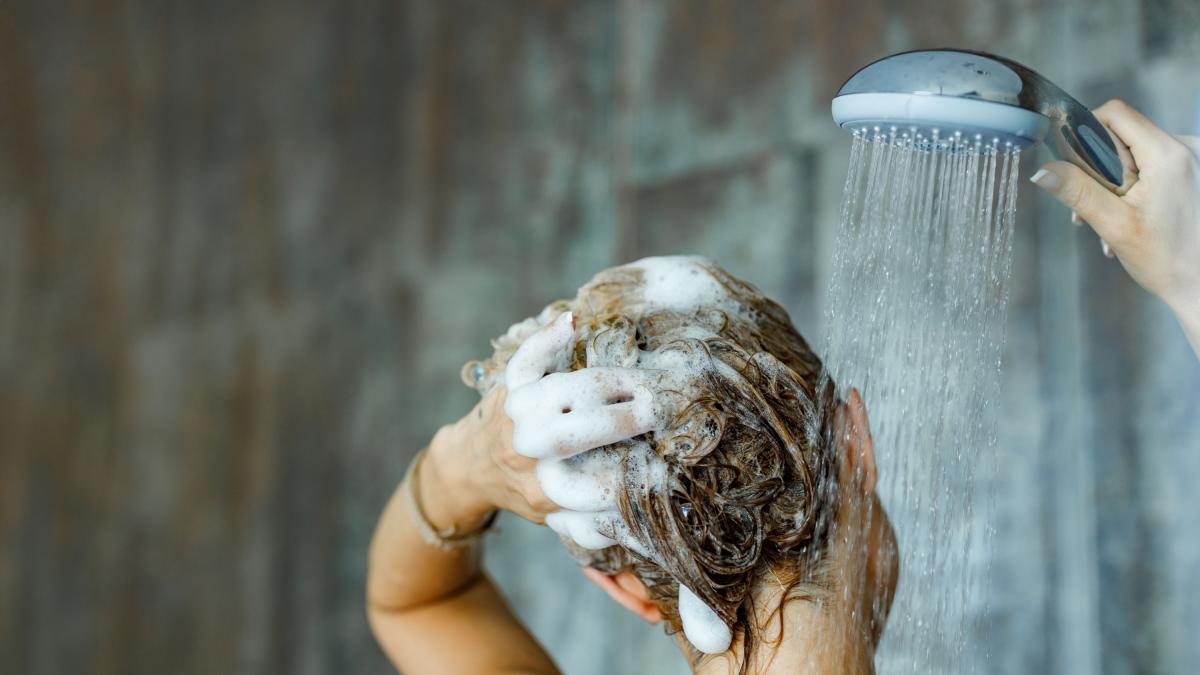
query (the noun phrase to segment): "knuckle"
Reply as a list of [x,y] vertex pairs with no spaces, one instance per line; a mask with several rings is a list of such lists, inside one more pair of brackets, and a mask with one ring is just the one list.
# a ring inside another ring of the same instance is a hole
[[523,518],[528,521],[538,525],[545,525],[545,514],[528,509],[521,509],[516,513]]
[[556,510],[557,506],[536,486],[527,486],[522,491],[524,499],[531,508],[540,513],[548,513]]
[[1102,105],[1096,108],[1093,112],[1097,117],[1106,122],[1114,118],[1119,118],[1127,116],[1134,110],[1125,100],[1119,98],[1115,98],[1107,101]]
[[1085,214],[1089,213],[1089,208],[1091,200],[1090,194],[1083,182],[1076,179],[1069,179],[1064,186],[1062,192],[1062,199],[1065,204],[1086,218]]
[[1126,111],[1131,110],[1131,106],[1124,100],[1120,98],[1113,98],[1106,102],[1102,107],[1110,108],[1115,111]]
[[510,447],[506,446],[500,450],[498,460],[502,466],[510,470],[519,471],[525,469],[531,460],[517,453]]

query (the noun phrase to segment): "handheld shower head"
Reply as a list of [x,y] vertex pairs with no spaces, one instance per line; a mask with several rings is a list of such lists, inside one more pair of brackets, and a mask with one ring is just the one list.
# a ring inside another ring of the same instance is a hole
[[1076,165],[1113,192],[1122,196],[1137,180],[1137,169],[1127,147],[1107,130],[1089,110],[1053,83],[1025,66],[999,56],[965,50],[941,49],[905,52],[885,57],[860,69],[844,83],[832,103],[833,118],[841,127],[859,130],[886,128],[913,134],[916,141],[937,143],[956,134],[1023,147],[1046,140],[1058,157]]

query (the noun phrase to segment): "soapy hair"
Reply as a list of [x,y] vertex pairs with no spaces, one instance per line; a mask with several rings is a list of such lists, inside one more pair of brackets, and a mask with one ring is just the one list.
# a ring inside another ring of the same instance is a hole
[[640,296],[642,270],[629,266],[603,271],[572,300],[551,304],[539,319],[525,321],[494,342],[496,353],[486,361],[467,363],[463,379],[483,392],[495,385],[508,358],[528,333],[567,308],[576,314],[576,341],[568,363],[571,371],[594,365],[632,367],[642,351],[675,350],[690,363],[701,363],[680,391],[663,392],[670,413],[660,431],[642,436],[667,463],[667,481],[650,489],[631,466],[617,500],[621,516],[634,536],[656,552],[653,560],[621,545],[594,552],[567,545],[578,560],[608,574],[629,568],[645,583],[672,632],[681,630],[677,601],[680,582],[690,588],[742,639],[742,671],[748,669],[762,626],[757,625],[754,590],[763,582],[783,584],[786,599],[819,595],[832,583],[826,548],[836,509],[837,481],[832,426],[837,397],[821,363],[779,305],[709,261],[700,264],[725,292],[723,300],[684,313],[656,307]]

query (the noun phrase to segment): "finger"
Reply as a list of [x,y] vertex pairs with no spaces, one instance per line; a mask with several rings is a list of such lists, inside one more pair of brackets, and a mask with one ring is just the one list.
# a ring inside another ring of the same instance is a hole
[[563,510],[549,514],[545,518],[545,523],[558,534],[573,541],[581,547],[591,550],[598,550],[616,545],[617,541],[600,533],[600,522],[620,517],[617,513],[594,513]]
[[1171,135],[1161,129],[1140,112],[1122,100],[1113,99],[1092,111],[1096,117],[1128,146],[1138,166],[1144,168],[1154,161],[1163,145],[1172,139]]
[[635,394],[634,400],[593,409],[570,412],[549,416],[514,419],[513,447],[519,454],[540,459],[547,457],[563,458],[643,434],[657,428],[659,417],[649,392]]
[[592,367],[565,373],[554,373],[521,388],[511,395],[513,400],[508,410],[515,416],[577,411],[634,400],[638,391],[645,388],[659,377],[661,371],[599,367]]
[[585,549],[596,550],[619,545],[647,559],[661,564],[661,558],[653,554],[650,548],[635,537],[619,512],[614,509],[597,512],[558,511],[545,516],[545,524],[555,530],[560,536],[569,539]]
[[698,650],[707,654],[719,654],[727,650],[731,642],[731,633],[729,628],[717,614],[685,585],[679,584],[678,610],[684,633],[691,644]]
[[667,464],[646,442],[635,442],[628,449],[613,447],[596,448],[562,460],[550,458],[539,460],[536,471],[539,485],[546,496],[564,509],[595,512],[617,509],[618,493],[627,482],[639,485],[646,491],[661,488],[667,481]]
[[614,448],[597,448],[563,460],[549,458],[540,460],[537,465],[537,478],[543,492],[552,500],[563,508],[578,511],[599,511],[616,508],[618,487],[621,476],[621,450]]
[[1137,214],[1132,207],[1075,166],[1064,161],[1055,161],[1043,165],[1030,179],[1033,183],[1070,208],[1082,219],[1088,223],[1103,237],[1111,242],[1121,242],[1125,231],[1133,224]]
[[602,573],[594,568],[585,566],[581,568],[584,576],[603,590],[625,609],[651,623],[661,623],[661,612],[656,605],[639,599],[632,594],[625,591],[619,583],[615,580],[615,576]]
[[536,525],[545,525],[547,516],[552,514],[539,513],[536,510],[525,508],[516,507],[511,509],[512,513],[525,520]]
[[526,474],[520,478],[520,493],[528,507],[539,513],[546,514],[560,510],[561,506],[543,491],[539,483],[534,475]]
[[505,384],[510,392],[540,379],[562,359],[564,350],[569,346],[574,333],[572,312],[564,312],[553,321],[526,339],[509,360],[505,373]]

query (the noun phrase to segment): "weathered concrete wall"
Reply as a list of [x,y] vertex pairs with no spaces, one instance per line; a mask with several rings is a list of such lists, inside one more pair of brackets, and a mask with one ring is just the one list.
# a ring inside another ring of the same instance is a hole
[[[648,254],[692,251],[713,256],[785,303],[803,331],[816,338],[849,143],[828,119],[828,100],[842,79],[869,59],[909,47],[957,45],[1000,52],[1034,66],[1093,105],[1120,94],[1175,131],[1200,134],[1200,6],[1193,0],[735,2],[731,0],[231,2],[21,1],[0,3],[0,673],[261,673],[383,672],[387,666],[369,637],[361,603],[365,546],[375,517],[411,457],[437,426],[468,409],[473,395],[456,380],[461,362],[487,352],[487,339],[610,264]],[[1173,321],[1043,195],[1022,193],[995,496],[996,554],[972,636],[995,672],[1189,672],[1200,659],[1200,489],[1200,368]],[[523,617],[570,674],[680,672],[672,646],[586,585],[546,531],[508,520],[492,544],[489,565]]]

